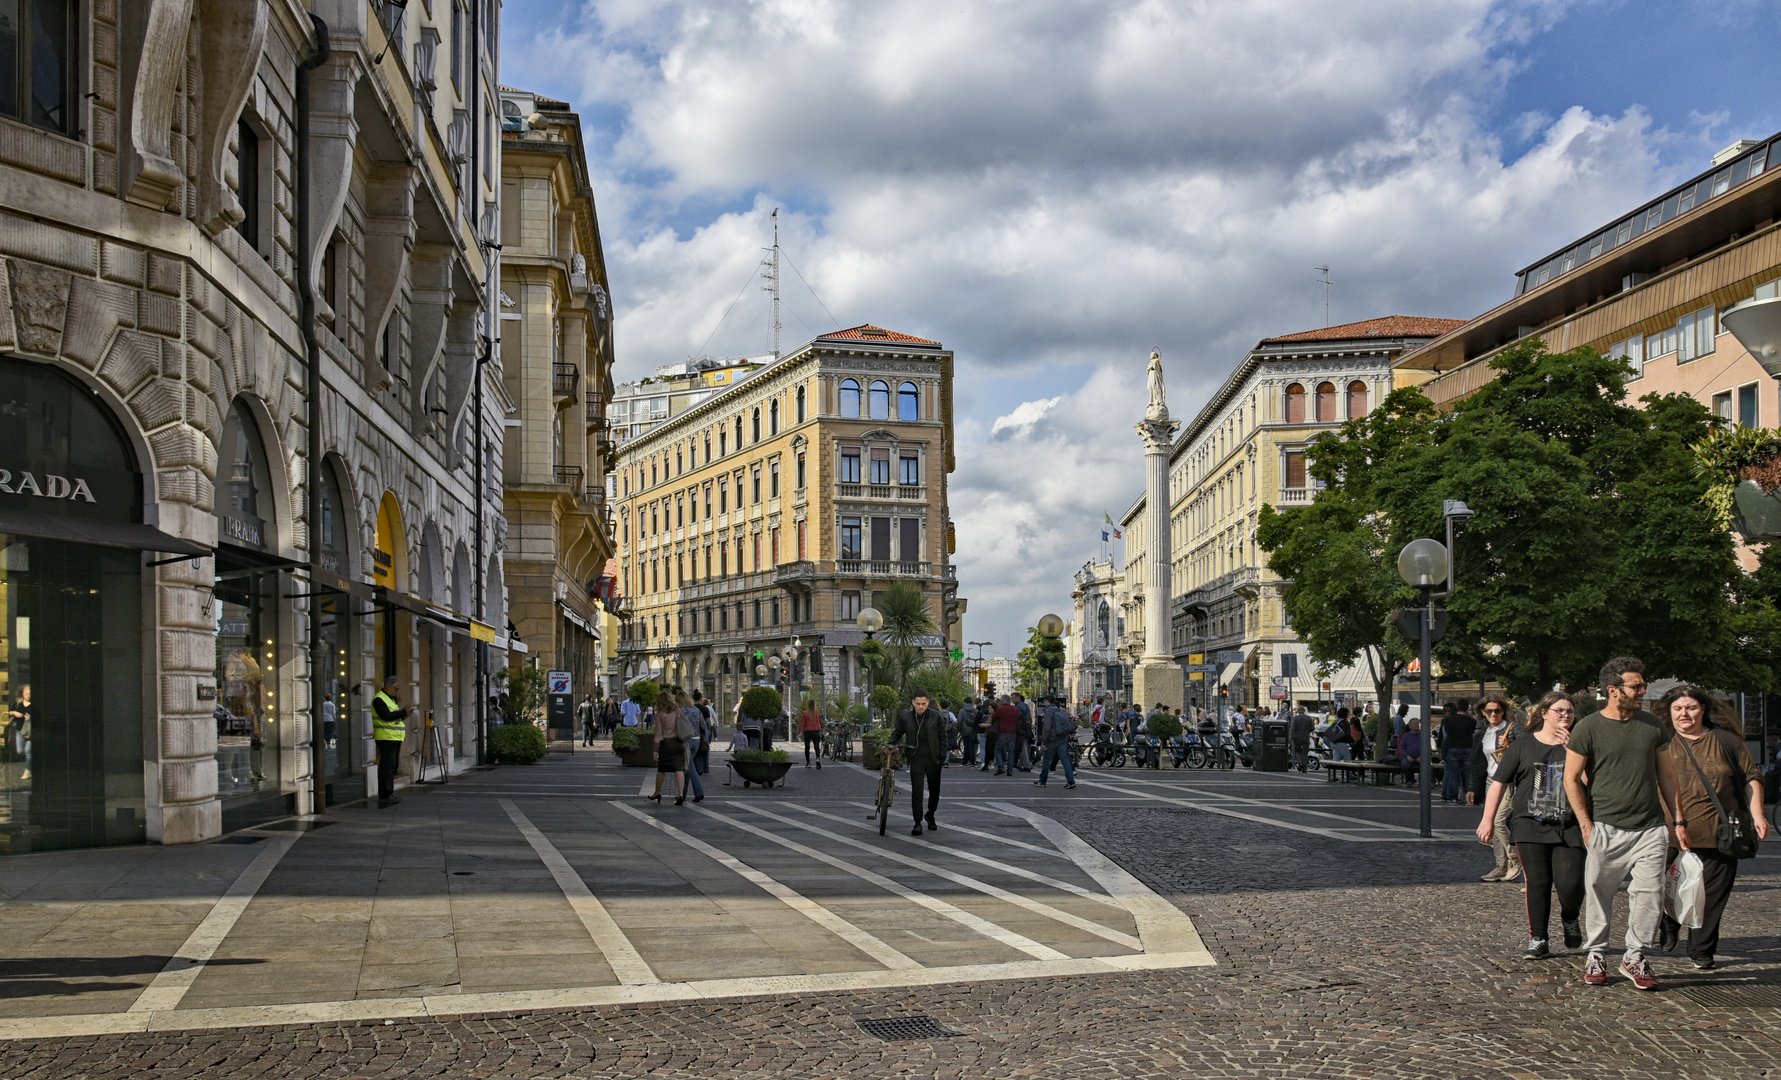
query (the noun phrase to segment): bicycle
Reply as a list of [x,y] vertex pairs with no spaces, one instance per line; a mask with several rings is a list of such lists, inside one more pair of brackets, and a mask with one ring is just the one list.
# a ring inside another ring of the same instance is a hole
[[[886,834],[889,813],[896,794],[896,786],[895,777],[898,746],[885,746],[881,752],[881,772],[873,813],[877,816],[879,833],[882,836]],[[869,813],[868,820],[873,816]]]
[[822,754],[838,762],[849,762],[852,758],[850,727],[846,722],[830,722],[825,725],[823,739]]

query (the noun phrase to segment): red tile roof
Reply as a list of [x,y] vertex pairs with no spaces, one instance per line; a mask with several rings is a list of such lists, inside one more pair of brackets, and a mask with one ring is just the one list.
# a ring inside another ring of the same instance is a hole
[[889,330],[868,323],[852,328],[833,332],[821,335],[821,339],[854,341],[861,340],[939,346],[939,342]]
[[1316,329],[1265,339],[1260,344],[1353,340],[1361,340],[1374,337],[1398,338],[1403,337],[1438,337],[1464,325],[1467,320],[1395,315],[1380,318]]

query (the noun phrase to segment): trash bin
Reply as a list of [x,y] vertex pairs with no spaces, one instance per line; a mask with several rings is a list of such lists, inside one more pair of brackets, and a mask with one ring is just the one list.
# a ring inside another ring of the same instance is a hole
[[1289,740],[1289,722],[1284,720],[1264,720],[1259,725],[1259,738],[1254,758],[1254,771],[1284,772],[1289,770],[1291,763]]

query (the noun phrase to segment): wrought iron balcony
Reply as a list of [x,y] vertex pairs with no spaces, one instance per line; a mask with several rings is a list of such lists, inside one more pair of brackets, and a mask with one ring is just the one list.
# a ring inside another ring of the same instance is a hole
[[585,393],[585,420],[591,424],[604,424],[606,417],[606,402],[603,396],[598,391],[590,390]]
[[559,485],[567,486],[578,491],[582,490],[582,468],[575,466],[559,466],[554,467],[554,482]]
[[574,398],[579,382],[579,369],[575,364],[563,362],[553,362],[553,395],[558,398]]

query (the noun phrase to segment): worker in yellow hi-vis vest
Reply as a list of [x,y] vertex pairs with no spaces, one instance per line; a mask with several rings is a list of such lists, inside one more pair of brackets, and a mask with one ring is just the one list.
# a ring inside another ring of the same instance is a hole
[[406,732],[405,720],[409,710],[401,706],[397,699],[402,681],[392,674],[386,678],[383,689],[375,695],[372,702],[374,739],[377,747],[377,785],[376,796],[380,807],[387,807],[400,801],[394,794],[395,777]]

